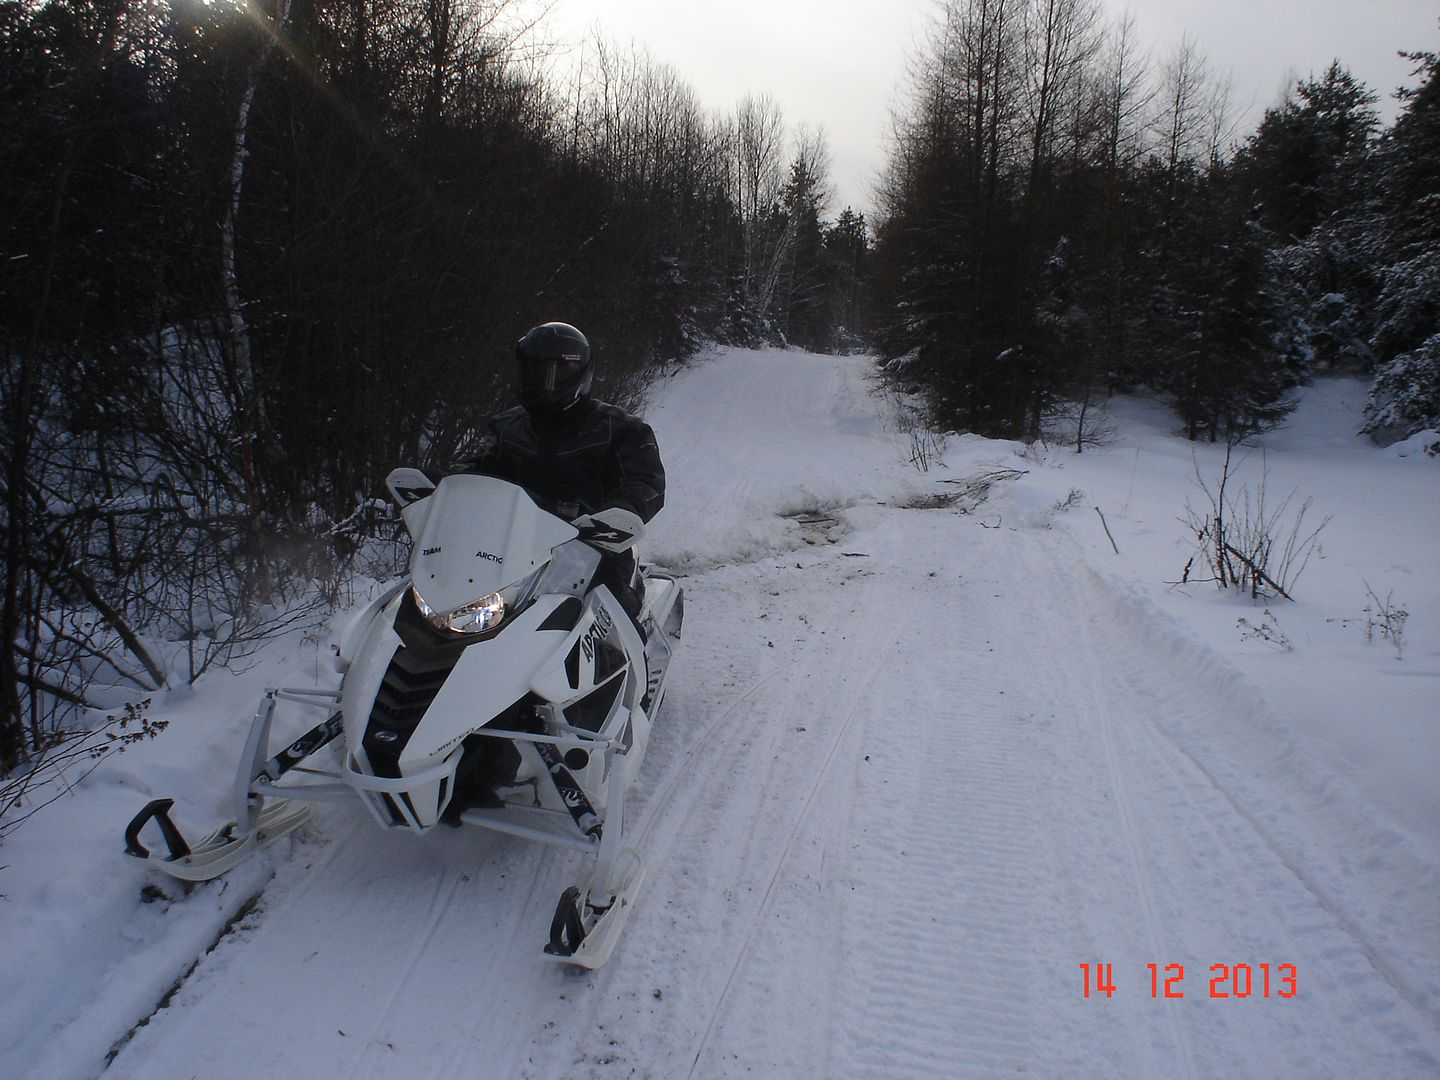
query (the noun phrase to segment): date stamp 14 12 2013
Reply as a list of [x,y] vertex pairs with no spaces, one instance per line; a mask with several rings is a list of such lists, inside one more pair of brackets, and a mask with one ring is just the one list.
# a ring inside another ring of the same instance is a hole
[[[1217,963],[1209,966],[1208,986],[1192,996],[1213,999],[1246,999],[1295,998],[1298,993],[1298,972],[1294,964],[1233,964]],[[1146,964],[1150,998],[1158,1000],[1180,1000],[1186,998],[1186,973],[1183,964]],[[1093,996],[1113,997],[1117,991],[1112,963],[1082,963],[1082,991],[1085,998]]]

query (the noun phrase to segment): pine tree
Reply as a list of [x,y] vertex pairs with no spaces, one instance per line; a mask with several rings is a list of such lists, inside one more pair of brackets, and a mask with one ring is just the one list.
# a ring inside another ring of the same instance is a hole
[[1369,336],[1368,311],[1376,295],[1373,244],[1367,242],[1373,216],[1374,146],[1379,123],[1374,94],[1336,61],[1320,77],[1299,81],[1282,106],[1270,109],[1237,157],[1232,171],[1241,197],[1272,237],[1270,244],[1281,251],[1277,262],[1305,349],[1317,368],[1368,370],[1373,360],[1366,340]]
[[1367,155],[1379,126],[1375,95],[1335,60],[1320,79],[1301,80],[1281,107],[1268,109],[1256,133],[1249,139],[1236,164],[1242,186],[1247,184],[1259,205],[1262,222],[1283,239],[1301,240],[1333,215],[1353,213],[1364,201],[1368,187]]
[[1402,244],[1440,244],[1440,76],[1440,53],[1421,52],[1403,54],[1417,64],[1413,74],[1422,78],[1419,88],[1401,90],[1397,95],[1405,104],[1390,134],[1382,172],[1384,193],[1391,231]]
[[780,193],[786,216],[787,249],[783,256],[780,271],[783,278],[776,304],[781,331],[791,344],[817,351],[828,348],[831,325],[824,294],[823,236],[821,222],[825,199],[823,170],[827,160],[822,145],[807,150],[803,147],[790,164],[790,175]]
[[871,249],[868,225],[863,215],[846,206],[834,222],[825,227],[823,236],[824,268],[830,312],[829,322],[833,329],[834,347],[850,351],[863,347],[864,337],[870,330],[870,308],[868,284],[871,265]]
[[1293,407],[1283,396],[1299,379],[1298,361],[1303,354],[1287,340],[1288,323],[1262,229],[1249,223],[1216,235],[1212,228],[1192,227],[1182,238],[1183,254],[1169,283],[1171,340],[1161,381],[1191,440],[1233,441],[1278,424]]
[[1436,333],[1413,351],[1399,355],[1379,369],[1367,403],[1362,431],[1383,445],[1406,438],[1422,430],[1440,431],[1440,333]]
[[1371,345],[1382,367],[1392,357],[1417,349],[1440,329],[1440,77],[1440,55],[1429,53],[1408,54],[1417,64],[1416,74],[1424,77],[1420,87],[1400,93],[1405,107],[1380,154],[1384,219],[1384,257],[1377,274],[1380,280]]

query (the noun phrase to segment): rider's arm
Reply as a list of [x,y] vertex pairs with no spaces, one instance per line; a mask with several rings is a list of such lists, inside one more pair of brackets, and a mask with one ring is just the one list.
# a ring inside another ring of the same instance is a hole
[[647,423],[634,419],[617,430],[614,447],[617,470],[616,484],[607,492],[609,504],[633,511],[646,523],[664,506],[665,474],[654,433]]
[[488,432],[465,447],[463,455],[446,469],[446,474],[463,473],[491,476],[517,483],[521,482],[514,468],[511,456],[502,451],[502,430],[505,425],[513,423],[515,410],[490,418]]

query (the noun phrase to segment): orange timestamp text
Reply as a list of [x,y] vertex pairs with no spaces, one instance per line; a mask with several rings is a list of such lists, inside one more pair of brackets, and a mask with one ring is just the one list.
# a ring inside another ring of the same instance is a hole
[[[1298,993],[1298,971],[1294,964],[1244,963],[1230,964],[1218,963],[1209,966],[1207,987],[1194,996],[1211,999],[1294,998]],[[1146,964],[1150,998],[1158,1000],[1178,1000],[1186,998],[1186,971],[1183,964]],[[1117,990],[1113,963],[1082,963],[1082,991],[1085,998],[1096,996],[1113,997]]]

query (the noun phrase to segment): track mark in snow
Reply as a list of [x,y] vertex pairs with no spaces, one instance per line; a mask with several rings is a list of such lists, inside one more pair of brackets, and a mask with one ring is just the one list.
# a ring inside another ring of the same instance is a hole
[[[561,861],[518,840],[465,829],[419,838],[378,831],[368,822],[353,818],[355,825],[310,868],[293,861],[282,869],[283,887],[266,893],[266,914],[241,950],[221,948],[198,971],[170,1009],[118,1055],[112,1071],[116,1078],[190,1075],[202,1066],[196,1048],[212,1044],[214,1030],[226,1030],[226,1048],[202,1064],[211,1075],[400,1077],[462,1075],[472,1070],[477,1046],[489,1062],[512,1075],[526,1029],[515,1021],[535,1015],[556,972],[539,959],[550,911],[536,896],[559,897]],[[305,987],[302,1009],[292,994],[273,992],[276,986]],[[456,1017],[476,1017],[469,1032]]]
[[408,990],[416,969],[428,956],[445,915],[451,910],[457,890],[467,876],[458,871],[448,870],[436,875],[427,910],[417,921],[417,932],[395,977],[389,996],[370,1025],[369,1034],[360,1040],[365,1049],[347,1074],[351,1079],[360,1075],[373,1075],[376,1067],[376,1057],[387,1050],[393,1054],[393,1045],[384,1034],[398,1003]]
[[716,1021],[724,1009],[737,973],[748,958],[756,933],[770,912],[776,884],[791,852],[795,840],[811,809],[820,786],[827,778],[837,750],[846,737],[858,711],[864,704],[877,677],[881,675],[905,625],[903,617],[886,636],[886,643],[878,652],[873,670],[840,724],[823,762],[819,768],[776,861],[774,870],[768,880],[758,908],[744,937],[704,1032],[687,1076],[693,1077],[704,1054]]
[[240,927],[258,909],[263,894],[264,882],[259,890],[253,892],[228,919],[205,951],[193,961],[149,1013],[139,1019],[121,1039],[114,1043],[105,1057],[105,1064],[109,1066],[140,1030],[148,1026],[155,1017],[164,1011],[204,960]]
[[[516,1014],[488,1009],[484,1000],[485,987],[482,983],[475,988],[474,1008],[477,1018],[468,1028],[465,1038],[454,1039],[451,1054],[441,1075],[457,1080],[475,1076],[475,1055],[484,1054],[497,1074],[516,1075],[518,1067],[517,1056],[521,1050]],[[541,892],[541,883],[550,879],[549,865],[556,855],[553,849],[545,848],[539,852],[534,875],[521,902],[515,905],[502,962],[495,965],[497,971],[520,971],[544,963],[538,958],[542,942],[533,932],[537,929],[548,930],[548,926],[536,927],[536,915],[545,913],[554,902]],[[521,1018],[529,1022],[538,1010],[546,979],[538,977],[525,995],[530,1000]]]
[[[739,709],[785,671],[784,667],[776,667],[760,678],[715,715],[699,738],[691,741],[680,761],[672,767],[663,785],[653,798],[640,797],[636,799],[636,815],[644,814],[637,848],[645,850],[658,823],[666,818],[665,811],[681,781],[694,778],[691,766],[707,748],[712,738],[730,722]],[[668,717],[666,706],[662,703],[660,715]]]
[[[1140,831],[1124,771],[1119,763],[1113,732],[1112,705],[1094,648],[1095,627],[1092,616],[1080,623],[1080,650],[1083,656],[1093,718],[1099,730],[1105,756],[1110,791],[1114,794],[1116,811],[1120,820],[1144,914],[1145,931],[1152,957],[1174,955],[1161,929],[1148,860],[1140,845]],[[1173,1010],[1164,1013],[1174,1039],[1181,1075],[1195,1077],[1194,1053],[1188,1030]],[[1067,568],[1051,557],[1051,580],[1064,581]],[[1073,604],[1073,612],[1083,610],[1079,604]],[[1132,716],[1132,722],[1144,716]]]
[[[1338,838],[1324,833],[1325,848],[1310,850],[1315,839],[1289,832],[1283,844],[1264,820],[1299,822],[1262,804],[1271,790],[1245,795],[1220,779],[1216,764],[1245,749],[1230,731],[1266,723],[1242,688],[1212,683],[1214,661],[1197,642],[1166,639],[1144,612],[1125,608],[1102,582],[1051,541],[1037,536],[1025,561],[1055,583],[1051,611],[1039,613],[1050,638],[1047,651],[1060,658],[1074,687],[1089,690],[1071,721],[1076,732],[1088,725],[1100,731],[1106,773],[1118,787],[1109,805],[1079,785],[1068,796],[1078,812],[1110,814],[1119,821],[1138,889],[1136,908],[1145,918],[1150,955],[1136,955],[1133,940],[1097,959],[1115,959],[1152,1011],[1141,1023],[1165,1019],[1173,1044],[1197,1076],[1234,1070],[1234,1048],[1245,1048],[1245,1069],[1282,1075],[1324,1075],[1359,1052],[1382,1075],[1410,1075],[1435,1069],[1423,1008],[1376,970],[1374,949],[1354,917],[1315,886],[1307,866]],[[1208,993],[1212,965],[1275,965],[1296,964],[1302,992],[1294,999],[1211,1000]],[[1307,772],[1294,773],[1273,731],[1253,740],[1272,761],[1245,760],[1243,772],[1308,798]],[[1145,963],[1185,965],[1185,1001],[1149,1002]],[[1077,914],[1094,926],[1121,898],[1112,888],[1082,893]],[[1173,1071],[1151,1029],[1149,1071]],[[1090,866],[1089,875],[1113,879],[1120,861]],[[1180,733],[1205,733],[1195,750],[1181,742]],[[1084,775],[1084,756],[1071,762],[1075,775]],[[1074,1024],[1083,1018],[1069,1008],[1065,1018]]]
[[[1030,988],[1036,976],[1028,940],[1034,891],[1034,817],[1029,796],[1033,735],[1014,713],[989,664],[1014,641],[1014,615],[980,584],[959,586],[914,582],[899,601],[913,606],[914,622],[905,645],[915,664],[886,684],[868,760],[858,762],[844,908],[844,955],[838,1044],[828,1067],[835,1074],[895,1077],[982,1075],[1015,1068],[1030,1057]],[[956,552],[957,569],[969,580],[986,543]],[[955,521],[947,515],[910,520],[933,527]]]

